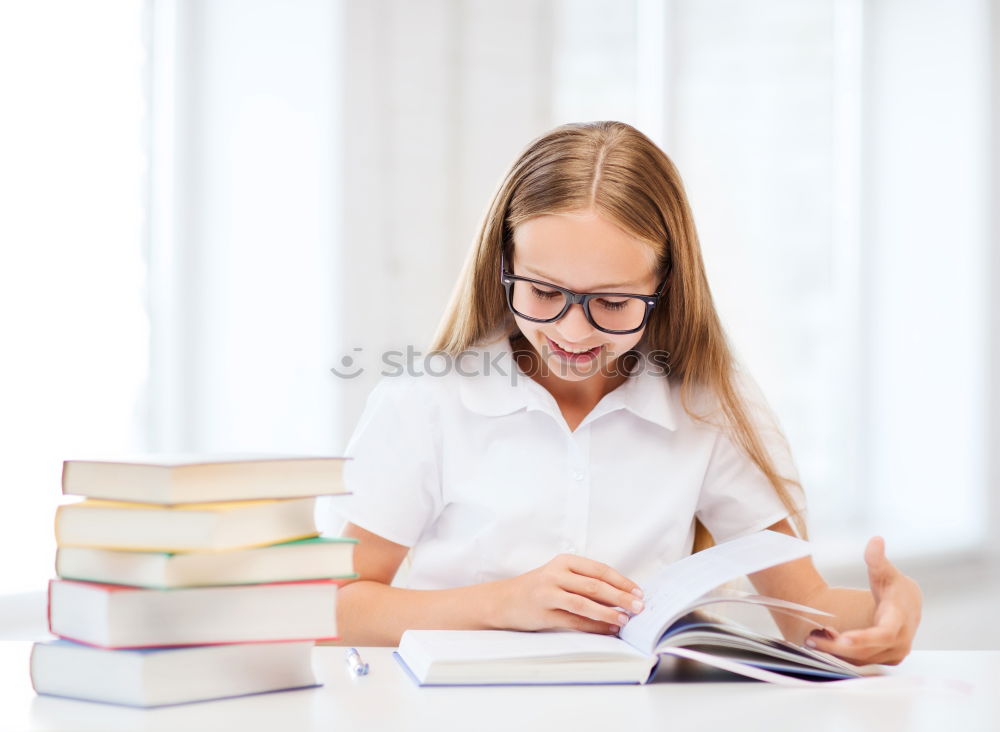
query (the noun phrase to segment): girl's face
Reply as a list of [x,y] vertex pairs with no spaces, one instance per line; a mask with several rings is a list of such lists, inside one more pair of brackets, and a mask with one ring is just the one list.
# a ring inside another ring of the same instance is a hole
[[[513,260],[508,266],[513,274],[558,285],[579,293],[608,292],[651,295],[659,283],[655,254],[650,245],[632,236],[592,210],[562,214],[540,216],[524,222],[513,229]],[[580,304],[574,304],[561,319],[551,323],[537,323],[514,315],[519,328],[540,357],[548,372],[567,381],[582,381],[598,374],[613,375],[616,358],[637,345],[644,331],[623,335],[612,335],[595,328],[587,319]],[[592,301],[592,311],[599,307]]]

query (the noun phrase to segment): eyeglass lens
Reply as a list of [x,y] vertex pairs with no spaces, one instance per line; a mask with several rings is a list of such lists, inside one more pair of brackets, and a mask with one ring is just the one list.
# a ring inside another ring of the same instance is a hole
[[[629,330],[637,328],[642,324],[647,307],[646,302],[638,297],[598,297],[590,299],[589,305],[591,318],[599,327],[609,330]],[[512,286],[511,304],[515,312],[529,318],[544,320],[556,318],[566,305],[566,295],[560,291],[534,283],[515,280]]]

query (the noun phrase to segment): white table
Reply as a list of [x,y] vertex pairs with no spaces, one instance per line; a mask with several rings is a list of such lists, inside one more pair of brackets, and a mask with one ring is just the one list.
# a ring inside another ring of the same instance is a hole
[[353,679],[346,670],[343,647],[317,647],[313,656],[324,687],[150,710],[140,710],[34,695],[28,675],[29,642],[0,642],[0,729],[7,730],[275,730],[346,730],[366,732],[397,730],[598,730],[614,732],[641,730],[818,730],[893,732],[897,730],[959,731],[1000,730],[1000,651],[916,651],[889,678],[870,685],[800,689],[756,683],[695,683],[636,686],[588,686],[419,688],[406,676],[386,648],[359,649],[372,668],[368,676]]

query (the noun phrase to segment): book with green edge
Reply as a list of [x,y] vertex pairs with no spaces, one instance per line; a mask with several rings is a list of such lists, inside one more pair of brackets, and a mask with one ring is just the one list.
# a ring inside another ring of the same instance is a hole
[[353,554],[357,539],[313,537],[261,547],[219,552],[144,552],[85,547],[60,547],[56,557],[56,571],[59,578],[156,589],[288,582],[327,579],[354,579]]

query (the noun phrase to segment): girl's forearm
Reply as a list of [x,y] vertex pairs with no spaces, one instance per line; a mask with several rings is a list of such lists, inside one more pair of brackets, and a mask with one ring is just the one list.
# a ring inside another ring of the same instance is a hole
[[404,629],[487,629],[497,627],[496,616],[502,584],[495,582],[443,590],[416,590],[393,587],[379,582],[359,580],[339,588],[337,599],[337,622],[341,644],[364,646],[397,646]]

